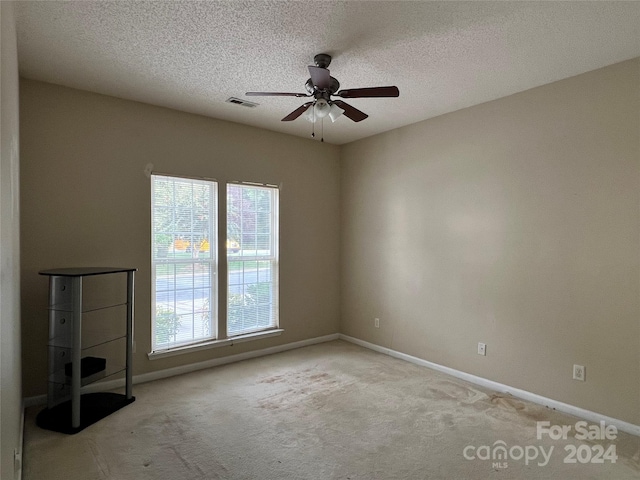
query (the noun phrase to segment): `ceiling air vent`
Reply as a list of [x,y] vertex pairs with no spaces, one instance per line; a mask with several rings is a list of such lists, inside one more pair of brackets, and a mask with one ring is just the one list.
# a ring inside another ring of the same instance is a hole
[[227,103],[230,103],[235,104],[251,108],[253,108],[259,105],[260,104],[244,100],[235,97],[231,97],[226,100]]

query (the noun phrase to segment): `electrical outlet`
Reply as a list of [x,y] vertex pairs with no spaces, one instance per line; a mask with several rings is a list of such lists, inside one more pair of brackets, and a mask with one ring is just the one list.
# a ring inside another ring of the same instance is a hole
[[584,366],[580,365],[575,365],[574,363],[573,370],[573,378],[574,380],[585,381],[586,379],[586,371]]
[[379,318],[375,318],[374,320],[374,324],[375,328],[379,328],[380,324],[380,320]]
[[480,343],[479,341],[477,351],[478,355],[486,356],[486,344],[484,343]]

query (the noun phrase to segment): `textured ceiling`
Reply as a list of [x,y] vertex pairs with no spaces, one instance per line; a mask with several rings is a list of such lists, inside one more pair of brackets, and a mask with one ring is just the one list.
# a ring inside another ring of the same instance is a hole
[[[100,2],[23,2],[16,4],[20,73],[25,77],[162,106],[310,138],[311,125],[302,118],[292,122],[279,121],[306,100],[293,97],[244,97],[246,91],[275,91],[302,92],[315,53],[332,54],[331,72],[343,89],[397,84],[401,97],[385,99],[351,99],[347,101],[371,116],[358,124],[343,117],[334,123],[324,120],[324,141],[341,144],[632,58],[640,55],[640,2],[370,2],[348,1]],[[232,96],[259,102],[260,106],[252,109],[224,102]]]

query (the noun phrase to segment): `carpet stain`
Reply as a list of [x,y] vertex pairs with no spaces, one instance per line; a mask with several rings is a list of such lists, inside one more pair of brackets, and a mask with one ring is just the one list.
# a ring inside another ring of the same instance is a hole
[[294,381],[315,382],[322,381],[330,376],[326,373],[317,373],[310,375],[311,369],[307,369],[300,372],[293,372],[289,375],[274,375],[263,379],[258,381],[257,383],[264,384],[272,384],[289,382]]
[[285,381],[284,376],[282,375],[277,375],[275,376],[269,377],[265,379],[258,381],[258,383],[263,384],[267,384],[280,383]]
[[273,385],[276,384],[286,384],[287,388],[281,391],[276,392],[258,400],[258,406],[263,409],[270,410],[286,409],[306,402],[310,399],[324,393],[333,392],[340,388],[341,382],[332,378],[327,372],[318,372],[311,369],[307,369],[299,372],[294,372],[290,375],[277,375],[265,378],[257,383]]
[[435,383],[433,387],[429,389],[435,398],[444,400],[455,399],[466,404],[472,404],[480,400],[486,399],[487,395],[470,387],[447,381],[440,381]]
[[547,419],[549,414],[546,408],[533,405],[529,405],[510,396],[497,393],[489,397],[491,405],[498,408],[488,408],[484,413],[493,419],[510,422],[519,422],[523,418],[535,422]]
[[500,407],[512,410],[520,411],[525,409],[525,405],[521,402],[510,397],[508,397],[498,394],[491,394],[490,399],[491,403]]

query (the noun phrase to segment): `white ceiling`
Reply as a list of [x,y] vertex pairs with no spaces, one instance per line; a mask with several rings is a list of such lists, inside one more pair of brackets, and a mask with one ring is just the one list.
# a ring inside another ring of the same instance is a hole
[[[246,91],[302,92],[315,53],[330,53],[334,58],[329,68],[343,89],[390,85],[399,86],[400,98],[351,99],[347,102],[371,116],[358,124],[342,116],[336,123],[324,122],[325,142],[342,144],[632,58],[640,56],[640,2],[432,2],[306,1],[104,2],[41,2],[21,1],[16,5],[20,72],[25,77],[185,111],[309,138],[312,126],[301,117],[292,123],[279,120],[307,100],[293,97],[244,97]],[[252,109],[224,102],[232,96],[259,102],[260,106]]]

